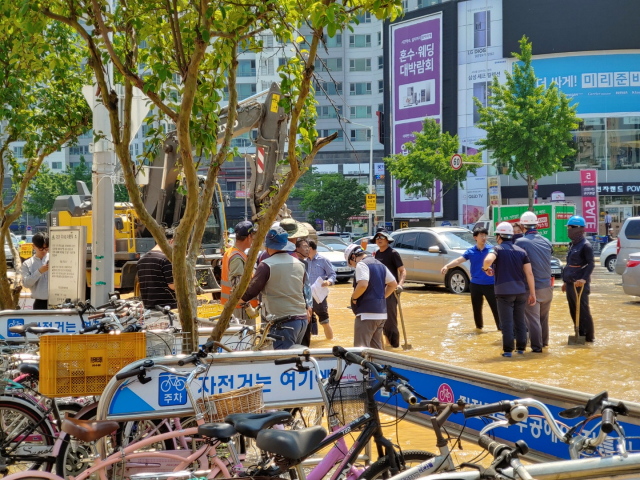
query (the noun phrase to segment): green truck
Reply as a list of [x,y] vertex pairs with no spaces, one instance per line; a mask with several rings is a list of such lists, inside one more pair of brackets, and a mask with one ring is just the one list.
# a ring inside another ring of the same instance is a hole
[[[538,204],[534,205],[534,212],[538,218],[538,230],[540,234],[549,240],[554,244],[565,244],[569,242],[566,225],[569,218],[575,214],[577,207],[573,204],[567,204],[559,203],[557,204]],[[492,234],[498,224],[505,221],[512,223],[518,222],[522,214],[528,210],[528,205],[502,205],[493,207],[493,211]]]

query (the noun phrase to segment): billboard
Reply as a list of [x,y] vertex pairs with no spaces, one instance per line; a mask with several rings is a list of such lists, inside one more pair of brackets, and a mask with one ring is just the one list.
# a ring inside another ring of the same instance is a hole
[[598,234],[598,211],[598,189],[597,170],[580,170],[582,201],[582,215],[586,223],[585,232]]
[[[442,12],[390,25],[391,53],[391,81],[392,141],[391,152],[397,154],[403,152],[403,144],[414,141],[414,132],[422,131],[422,121],[427,117],[441,119],[442,105]],[[399,186],[399,182],[394,180],[393,184],[394,196],[394,218],[425,218],[431,216],[431,202],[423,197],[410,196]],[[436,218],[442,216],[442,200],[435,205]],[[435,188],[440,188],[439,181]]]
[[640,111],[640,54],[607,54],[597,55],[566,56],[553,58],[537,59],[531,61],[539,84],[543,84],[548,87],[552,82],[578,105],[577,110],[579,114],[588,114],[618,112],[635,112]]

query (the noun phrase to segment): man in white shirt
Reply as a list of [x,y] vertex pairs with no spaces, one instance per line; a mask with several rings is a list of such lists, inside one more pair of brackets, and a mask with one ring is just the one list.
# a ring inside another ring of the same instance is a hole
[[345,251],[345,258],[350,266],[355,267],[355,280],[354,291],[351,298],[353,311],[356,315],[354,329],[354,346],[360,346],[383,349],[382,340],[383,328],[387,318],[386,299],[397,289],[397,282],[389,269],[376,259],[370,256],[359,245],[351,244]]

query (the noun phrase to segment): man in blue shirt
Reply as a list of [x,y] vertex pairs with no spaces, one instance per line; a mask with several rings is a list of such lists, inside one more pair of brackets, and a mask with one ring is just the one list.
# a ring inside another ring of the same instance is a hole
[[[495,275],[495,291],[502,330],[503,344],[503,356],[511,358],[514,347],[514,329],[515,331],[516,349],[519,354],[523,354],[527,344],[527,334],[525,322],[525,304],[533,305],[536,303],[534,279],[529,258],[524,250],[517,246],[513,245],[513,226],[507,222],[502,222],[497,226],[496,231],[498,245],[484,258],[483,270],[490,276]],[[526,283],[529,287],[529,293],[527,293]]]
[[553,251],[552,243],[537,232],[537,216],[532,212],[523,212],[520,222],[525,230],[524,236],[516,240],[515,244],[525,250],[531,262],[531,266],[535,282],[536,303],[532,305],[527,305],[525,311],[525,317],[530,339],[532,351],[536,353],[542,353],[544,347],[548,346],[549,338],[549,314],[553,296],[553,288],[551,284],[551,258]]
[[485,298],[491,309],[498,330],[501,330],[494,288],[494,277],[488,275],[482,270],[485,257],[490,253],[492,247],[486,244],[488,233],[487,229],[483,227],[476,227],[473,231],[473,236],[476,242],[476,245],[466,250],[464,254],[446,265],[442,268],[441,273],[445,276],[448,269],[453,268],[463,263],[468,260],[470,263],[470,270],[471,274],[470,289],[472,306],[476,328],[483,329],[483,298]]

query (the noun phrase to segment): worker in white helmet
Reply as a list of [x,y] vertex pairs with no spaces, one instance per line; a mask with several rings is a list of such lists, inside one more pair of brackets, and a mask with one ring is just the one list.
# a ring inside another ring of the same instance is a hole
[[[523,354],[526,348],[527,336],[525,321],[525,308],[526,304],[532,305],[536,303],[535,290],[535,284],[529,258],[524,250],[513,244],[513,226],[508,222],[502,222],[497,227],[495,232],[498,244],[484,259],[483,270],[490,276],[495,275],[495,290],[503,340],[503,357],[511,357],[514,349],[514,332],[515,330],[516,353]],[[527,283],[529,287],[529,293],[527,293]]]
[[551,284],[551,260],[553,249],[552,243],[537,232],[538,219],[534,212],[527,211],[522,214],[520,221],[525,231],[524,236],[515,241],[515,245],[525,250],[530,260],[535,283],[536,304],[532,305],[527,305],[525,311],[525,317],[531,344],[531,348],[534,353],[542,353],[544,347],[548,346],[549,340],[549,314],[553,296],[553,288]]

